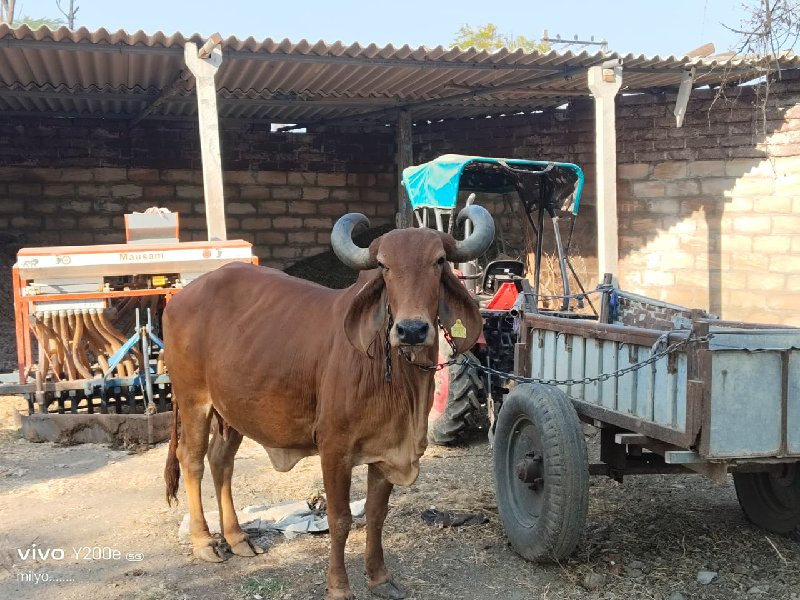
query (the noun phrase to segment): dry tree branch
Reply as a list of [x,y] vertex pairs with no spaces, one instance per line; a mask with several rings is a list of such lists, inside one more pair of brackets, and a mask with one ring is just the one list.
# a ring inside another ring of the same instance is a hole
[[[735,27],[722,23],[723,27],[736,34],[740,38],[737,54],[754,63],[762,81],[754,86],[756,103],[761,113],[762,134],[767,137],[767,108],[769,100],[771,82],[782,79],[781,58],[783,53],[793,49],[800,38],[800,0],[751,0],[741,5],[746,15],[741,24]],[[740,86],[741,80],[732,76],[732,64],[726,70],[709,108],[709,113],[718,100],[725,98],[725,88],[735,85]]]
[[15,6],[16,0],[0,0],[0,23],[5,23],[12,26],[14,20]]
[[774,543],[769,537],[765,535],[765,538],[776,553],[778,557],[782,560],[785,565],[789,563],[788,562],[787,560],[780,551]]
[[76,14],[80,8],[75,6],[75,0],[69,0],[69,7],[65,9],[61,5],[61,0],[56,0],[56,4],[58,9],[64,16],[67,20],[67,25],[70,30],[74,29],[74,24]]

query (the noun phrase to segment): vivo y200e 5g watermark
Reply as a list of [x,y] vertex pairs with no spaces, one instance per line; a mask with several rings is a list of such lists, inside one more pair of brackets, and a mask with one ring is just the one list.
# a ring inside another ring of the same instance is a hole
[[67,574],[66,569],[58,568],[78,564],[85,561],[114,561],[139,562],[144,559],[143,553],[138,551],[124,551],[117,548],[106,546],[84,546],[62,547],[49,546],[42,544],[33,543],[27,546],[9,549],[5,553],[5,567],[14,574],[18,582],[35,584],[71,582],[75,580]]

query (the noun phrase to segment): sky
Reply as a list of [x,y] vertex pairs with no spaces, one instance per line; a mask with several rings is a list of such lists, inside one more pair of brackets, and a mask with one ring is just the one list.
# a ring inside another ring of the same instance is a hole
[[[571,0],[552,1],[528,0],[525,4],[463,0],[458,1],[406,0],[393,2],[337,0],[270,1],[265,0],[78,0],[77,25],[92,29],[156,31],[209,34],[216,32],[229,36],[299,40],[303,39],[333,41],[420,46],[450,45],[459,27],[464,24],[476,26],[491,22],[503,33],[538,39],[546,28],[551,36],[608,39],[610,49],[621,53],[679,55],[708,42],[714,42],[717,52],[737,48],[737,36],[722,25],[739,26],[743,17],[742,0]],[[44,17],[60,16],[54,0],[17,0],[17,16]]]

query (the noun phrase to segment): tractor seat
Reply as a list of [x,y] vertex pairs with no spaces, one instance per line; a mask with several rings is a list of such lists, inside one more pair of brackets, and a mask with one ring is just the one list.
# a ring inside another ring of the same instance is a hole
[[490,294],[494,294],[502,283],[508,281],[514,281],[524,277],[525,267],[522,262],[514,260],[497,260],[489,263],[484,270],[481,286],[484,293]]

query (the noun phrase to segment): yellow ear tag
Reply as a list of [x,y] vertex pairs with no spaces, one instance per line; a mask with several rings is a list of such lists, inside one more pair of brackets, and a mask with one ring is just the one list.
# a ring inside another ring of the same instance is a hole
[[453,338],[466,338],[467,332],[466,328],[459,318],[452,326],[450,333]]

